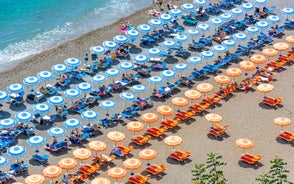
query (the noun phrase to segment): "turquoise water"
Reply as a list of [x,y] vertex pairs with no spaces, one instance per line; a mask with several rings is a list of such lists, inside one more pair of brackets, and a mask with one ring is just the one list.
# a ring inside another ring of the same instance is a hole
[[151,1],[145,0],[77,0],[0,0],[0,33],[1,37],[0,42],[0,64],[5,62],[11,62],[23,59],[46,49],[51,48],[67,40],[78,36],[82,34],[111,23],[121,18],[130,14],[137,10],[149,6]]

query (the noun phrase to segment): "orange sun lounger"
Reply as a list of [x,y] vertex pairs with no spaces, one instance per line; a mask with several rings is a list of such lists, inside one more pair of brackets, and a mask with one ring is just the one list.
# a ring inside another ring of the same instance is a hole
[[140,135],[137,135],[137,136],[131,139],[133,143],[134,142],[136,144],[141,146],[145,144],[150,140],[151,136],[149,135],[144,136]]
[[172,152],[169,156],[174,159],[181,162],[185,161],[191,154],[191,151],[188,151],[184,152],[179,150],[175,150],[175,152]]
[[274,107],[278,105],[282,102],[283,98],[280,97],[276,98],[271,97],[267,97],[263,99],[262,102],[267,105]]
[[152,164],[152,165],[146,168],[146,170],[150,173],[154,175],[157,175],[165,171],[166,167],[164,164],[163,164],[159,166],[155,164]]
[[136,184],[144,184],[149,180],[150,176],[151,175],[144,176],[139,173],[136,173],[136,174],[128,179],[129,182]]
[[241,156],[240,159],[245,162],[249,164],[255,164],[262,158],[262,154],[257,154],[259,155],[254,156],[250,154],[246,153],[246,154]]
[[280,138],[289,142],[290,142],[294,141],[294,134],[290,132],[286,131],[282,132],[284,133],[279,134],[279,136]]
[[169,129],[167,127],[163,127],[159,128],[155,127],[152,127],[148,129],[147,132],[149,134],[155,137],[159,137],[163,135],[163,133],[167,131]]
[[167,118],[166,120],[161,122],[161,126],[162,125],[168,128],[172,129],[177,126],[180,120],[181,119],[170,120],[172,119]]

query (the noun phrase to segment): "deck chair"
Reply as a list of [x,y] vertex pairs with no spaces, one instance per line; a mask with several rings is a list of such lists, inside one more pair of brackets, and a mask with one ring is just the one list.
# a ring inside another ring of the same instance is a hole
[[263,103],[272,107],[276,107],[278,105],[282,102],[283,98],[280,97],[276,98],[271,97],[267,97],[262,100]]
[[289,142],[290,142],[294,141],[294,134],[286,131],[282,132],[284,133],[279,134],[279,136],[280,138]]
[[49,155],[47,154],[42,155],[44,156],[37,155],[39,154],[34,154],[32,157],[33,159],[41,163],[47,163],[48,161],[48,159]]
[[210,128],[209,133],[216,137],[218,137],[222,136],[223,132],[221,131],[216,130],[212,129],[211,130]]
[[138,135],[137,136],[131,139],[133,143],[134,143],[141,146],[145,144],[150,140],[151,136],[149,135],[144,136]]
[[152,164],[152,165],[146,168],[146,171],[154,175],[157,175],[165,171],[166,167],[164,164],[163,164],[159,166],[155,164]]

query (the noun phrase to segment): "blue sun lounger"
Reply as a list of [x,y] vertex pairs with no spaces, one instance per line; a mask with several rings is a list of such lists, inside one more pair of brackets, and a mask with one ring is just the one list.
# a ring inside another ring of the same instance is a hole
[[48,161],[49,154],[48,156],[48,154],[44,154],[43,156],[36,154],[35,153],[32,157],[32,159],[33,159],[41,163],[47,163]]

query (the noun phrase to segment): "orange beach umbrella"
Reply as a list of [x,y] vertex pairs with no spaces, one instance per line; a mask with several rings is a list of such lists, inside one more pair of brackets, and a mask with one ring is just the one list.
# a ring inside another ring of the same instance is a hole
[[153,150],[155,149],[146,148],[142,150],[139,152],[139,158],[145,160],[147,160],[148,162],[147,166],[148,164],[149,166],[149,161],[151,160],[152,160],[157,157],[157,151]]
[[47,167],[43,169],[43,176],[44,176],[51,179],[52,181],[55,178],[59,177],[59,175],[60,177],[62,173],[62,169],[60,167],[53,165],[49,166],[47,166]]
[[214,123],[218,123],[222,121],[223,120],[222,116],[219,115],[214,113],[210,113],[206,115],[205,118],[206,119],[211,122]]
[[27,176],[25,179],[25,183],[28,184],[43,184],[45,181],[45,179],[42,175],[38,174],[34,174]]
[[274,57],[278,55],[278,51],[272,48],[266,48],[262,50],[263,55],[264,55],[268,57]]
[[133,170],[135,170],[141,167],[142,166],[142,162],[138,159],[134,158],[130,158],[128,159],[123,162],[123,166],[127,169],[132,171],[131,175],[133,175]]
[[154,123],[158,121],[158,115],[157,115],[154,113],[145,113],[141,115],[141,118],[143,122],[147,123],[151,124],[149,123]]
[[134,137],[137,131],[138,132],[139,132],[143,130],[144,128],[144,127],[143,123],[142,123],[138,121],[132,121],[128,123],[127,126],[126,126],[129,131],[134,132]]
[[91,151],[89,149],[83,148],[77,148],[79,149],[75,149],[73,152],[73,156],[78,159],[81,160],[81,164],[83,160],[85,160],[89,159],[92,155]]
[[107,146],[104,142],[100,141],[96,140],[98,141],[91,141],[88,145],[88,147],[92,150],[96,152],[103,151],[107,149]]
[[165,144],[169,145],[167,146],[171,146],[173,147],[172,151],[174,151],[174,147],[180,145],[183,141],[181,137],[176,135],[172,135],[167,137],[164,139]]
[[96,178],[90,182],[92,183],[90,184],[111,184],[110,180],[106,178],[102,177],[98,177]]
[[294,44],[294,35],[290,35],[292,36],[288,36],[285,38],[286,42],[291,43],[289,44]]
[[163,105],[161,105],[157,107],[157,111],[160,115],[165,116],[170,116],[174,114],[174,112],[173,108],[169,107],[171,106]]
[[289,118],[283,117],[277,117],[279,118],[275,118],[273,121],[276,125],[281,126],[281,131],[283,131],[283,127],[285,126],[289,126],[292,122]]
[[186,95],[184,96],[191,100],[197,100],[201,98],[201,93],[199,91],[195,90],[186,90],[184,95]]
[[261,83],[263,84],[260,84],[257,86],[257,90],[261,92],[265,93],[266,96],[266,93],[273,91],[274,87],[273,85],[265,83]]
[[266,57],[260,54],[254,54],[254,55],[250,57],[250,59],[253,63],[258,64],[262,64],[266,62],[267,61]]
[[228,76],[224,75],[216,75],[218,76],[214,77],[214,79],[217,83],[222,85],[224,84],[228,84],[232,81],[231,80]]
[[249,149],[253,147],[254,145],[252,141],[248,139],[244,138],[236,140],[236,144],[238,147],[243,149],[243,153],[245,153],[245,149]]
[[226,71],[227,75],[233,77],[237,77],[242,75],[242,73],[241,69],[237,68],[228,68]]
[[213,90],[213,86],[209,83],[201,83],[199,84],[198,84],[196,88],[199,92],[203,93],[207,93]]
[[[248,60],[244,61],[243,61],[239,63],[240,67],[246,71],[252,71],[256,69],[256,68],[255,64],[250,61],[246,61]],[[246,73],[245,74],[246,76]]]
[[58,166],[63,169],[67,170],[68,173],[68,170],[74,169],[77,165],[77,161],[75,159],[71,158],[65,158],[61,159],[58,163]]
[[289,49],[289,45],[287,43],[279,42],[281,43],[276,43],[273,45],[274,49],[278,50],[279,51],[283,51]]
[[113,178],[117,180],[120,179],[124,178],[126,176],[127,172],[126,170],[120,167],[114,167],[110,169],[107,171],[108,176]]
[[187,99],[186,99],[182,97],[174,97],[174,99],[173,97],[171,101],[172,103],[172,104],[179,107],[183,107],[188,105],[188,103]]
[[116,146],[116,142],[120,142],[124,140],[125,138],[125,134],[122,133],[117,131],[112,131],[108,133],[107,136],[109,139],[115,143],[114,146],[115,148]]

